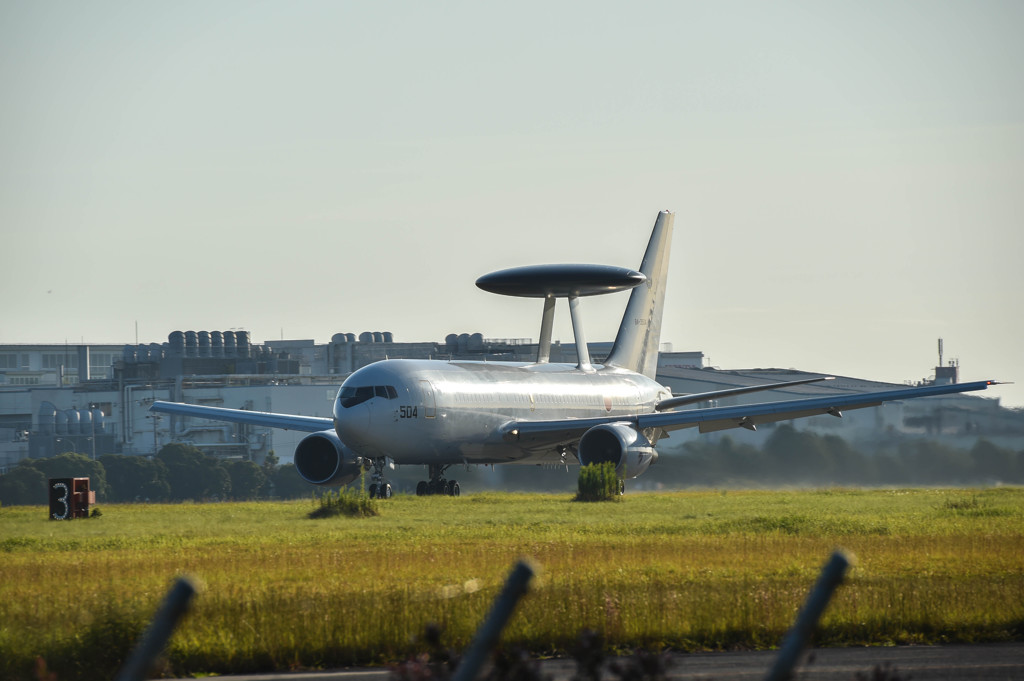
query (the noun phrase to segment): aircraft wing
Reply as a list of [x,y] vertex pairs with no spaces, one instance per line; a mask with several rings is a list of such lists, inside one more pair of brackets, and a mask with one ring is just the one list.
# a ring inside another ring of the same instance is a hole
[[658,427],[667,431],[689,427],[698,427],[701,432],[710,432],[739,427],[754,429],[759,424],[825,414],[841,416],[843,411],[878,406],[885,402],[986,389],[993,381],[978,382],[910,388],[866,393],[846,394],[794,400],[641,415],[637,419],[638,428]]
[[281,429],[308,432],[318,432],[335,428],[333,418],[294,415],[263,412],[160,401],[155,401],[149,411],[202,418],[213,420],[263,426]]
[[931,396],[981,390],[998,383],[991,381],[975,382],[852,394],[844,394],[813,398],[733,406],[650,413],[633,416],[626,416],[509,423],[502,428],[502,436],[509,441],[520,442],[523,446],[540,448],[560,444],[568,444],[577,440],[591,427],[612,422],[629,423],[639,429],[657,428],[666,431],[697,426],[702,433],[741,427],[753,429],[759,424],[825,414],[841,416],[842,411],[877,406],[885,402]]

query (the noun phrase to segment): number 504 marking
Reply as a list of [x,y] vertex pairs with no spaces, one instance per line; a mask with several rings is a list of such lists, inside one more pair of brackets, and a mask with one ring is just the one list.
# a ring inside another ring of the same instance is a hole
[[418,418],[418,406],[401,406],[399,410],[399,417],[403,419],[412,418]]

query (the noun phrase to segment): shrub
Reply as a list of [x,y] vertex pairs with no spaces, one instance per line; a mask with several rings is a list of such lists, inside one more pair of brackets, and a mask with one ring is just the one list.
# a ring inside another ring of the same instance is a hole
[[575,501],[597,501],[618,500],[622,492],[623,482],[617,474],[615,465],[611,461],[598,464],[591,464],[581,467],[578,482],[578,490]]
[[377,503],[366,495],[361,489],[357,491],[352,488],[344,488],[333,493],[329,491],[320,497],[318,506],[307,516],[314,519],[345,515],[351,517],[362,517],[375,516],[379,514]]

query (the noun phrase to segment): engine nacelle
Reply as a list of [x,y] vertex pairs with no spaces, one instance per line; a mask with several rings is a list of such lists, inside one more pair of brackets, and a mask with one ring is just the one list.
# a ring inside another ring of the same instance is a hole
[[623,478],[635,478],[644,472],[658,457],[656,450],[647,438],[627,423],[611,423],[596,426],[586,431],[580,440],[578,448],[578,457],[582,465],[597,463],[611,462],[615,464],[617,474]]
[[306,436],[300,441],[294,453],[294,463],[300,476],[308,482],[317,485],[345,485],[360,475],[362,468],[362,458],[343,444],[334,431],[326,430]]

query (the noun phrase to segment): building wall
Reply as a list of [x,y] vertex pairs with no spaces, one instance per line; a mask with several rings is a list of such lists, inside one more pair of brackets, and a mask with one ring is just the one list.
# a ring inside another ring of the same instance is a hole
[[121,357],[123,346],[113,345],[0,345],[0,386],[51,385],[74,385],[84,380],[113,378],[113,363]]

